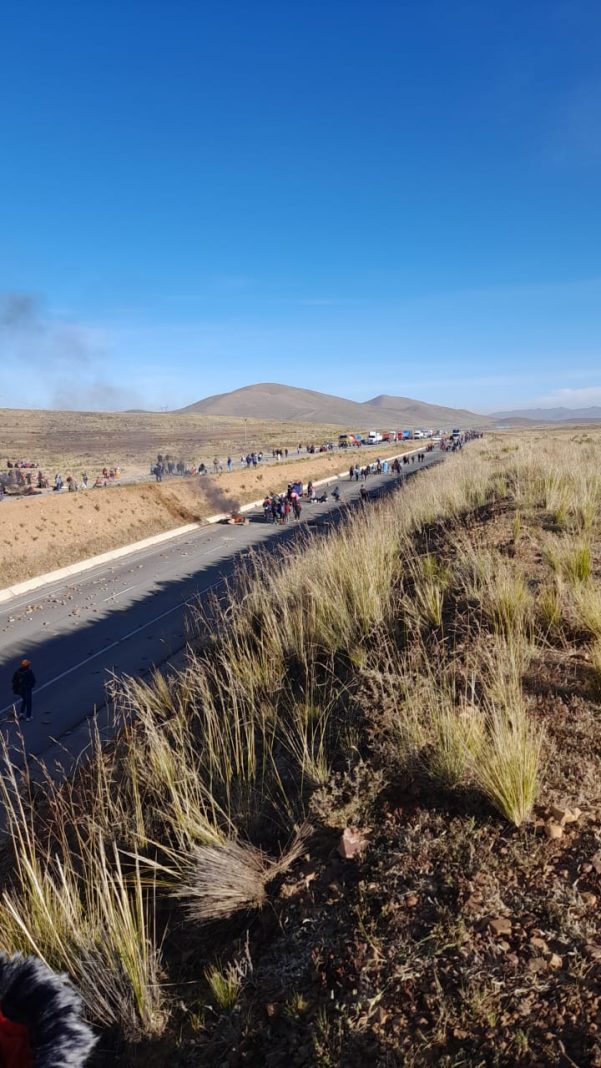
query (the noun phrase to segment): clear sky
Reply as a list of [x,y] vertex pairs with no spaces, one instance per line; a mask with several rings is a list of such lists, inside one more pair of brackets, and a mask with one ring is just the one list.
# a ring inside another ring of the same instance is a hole
[[381,392],[485,410],[536,403],[601,404],[601,6],[597,0],[384,1],[380,0],[3,0],[0,17],[0,406],[174,407],[255,381],[278,381],[363,400]]

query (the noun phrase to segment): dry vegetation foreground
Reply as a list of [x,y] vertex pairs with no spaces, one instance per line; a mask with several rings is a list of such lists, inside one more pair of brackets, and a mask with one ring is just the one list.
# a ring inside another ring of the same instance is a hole
[[32,814],[26,788],[17,798],[17,773],[5,789],[13,846],[0,911],[0,948],[32,950],[72,976],[101,1035],[94,1065],[252,1066],[600,1066],[601,892],[600,698],[601,692],[601,434],[578,437],[548,433],[537,438],[499,437],[477,443],[331,534],[308,537],[303,551],[288,551],[277,561],[259,559],[241,576],[230,604],[197,621],[197,640],[186,669],[169,678],[122,682],[114,700],[136,716],[115,750],[102,752],[70,787],[54,788]]
[[[0,502],[0,586],[4,587],[191,522],[197,522],[210,515],[259,498],[269,491],[283,491],[288,481],[324,478],[343,470],[347,457],[343,452],[314,454],[302,459],[208,477],[174,478],[163,482],[112,486],[73,493],[64,492]],[[390,454],[403,452],[408,446],[400,444],[387,448]],[[357,461],[356,449],[350,459]]]

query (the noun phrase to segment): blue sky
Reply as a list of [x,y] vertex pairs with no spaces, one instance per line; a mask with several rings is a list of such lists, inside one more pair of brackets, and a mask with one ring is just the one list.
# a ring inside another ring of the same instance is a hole
[[601,8],[597,2],[390,2],[251,0],[103,0],[36,2],[5,0],[0,13],[0,356],[0,406],[172,407],[253,382],[278,381],[363,400],[382,392],[484,410],[537,403],[601,404]]

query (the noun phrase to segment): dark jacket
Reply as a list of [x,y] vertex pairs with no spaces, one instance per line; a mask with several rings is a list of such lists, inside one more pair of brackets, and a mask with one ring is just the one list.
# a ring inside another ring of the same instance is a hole
[[53,973],[39,959],[18,955],[8,957],[0,952],[0,1063],[8,1068],[70,1068],[82,1068],[96,1042],[94,1035],[82,1018],[82,1001],[65,976]]
[[12,683],[13,693],[21,696],[30,691],[35,687],[36,683],[35,677],[31,669],[20,667],[14,672]]

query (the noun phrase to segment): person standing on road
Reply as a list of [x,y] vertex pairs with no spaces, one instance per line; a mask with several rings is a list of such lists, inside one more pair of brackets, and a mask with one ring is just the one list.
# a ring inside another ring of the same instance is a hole
[[32,691],[36,684],[35,677],[31,668],[31,663],[29,659],[24,658],[21,662],[20,666],[13,675],[12,684],[13,693],[21,698],[20,718],[24,718],[30,722],[32,718]]

